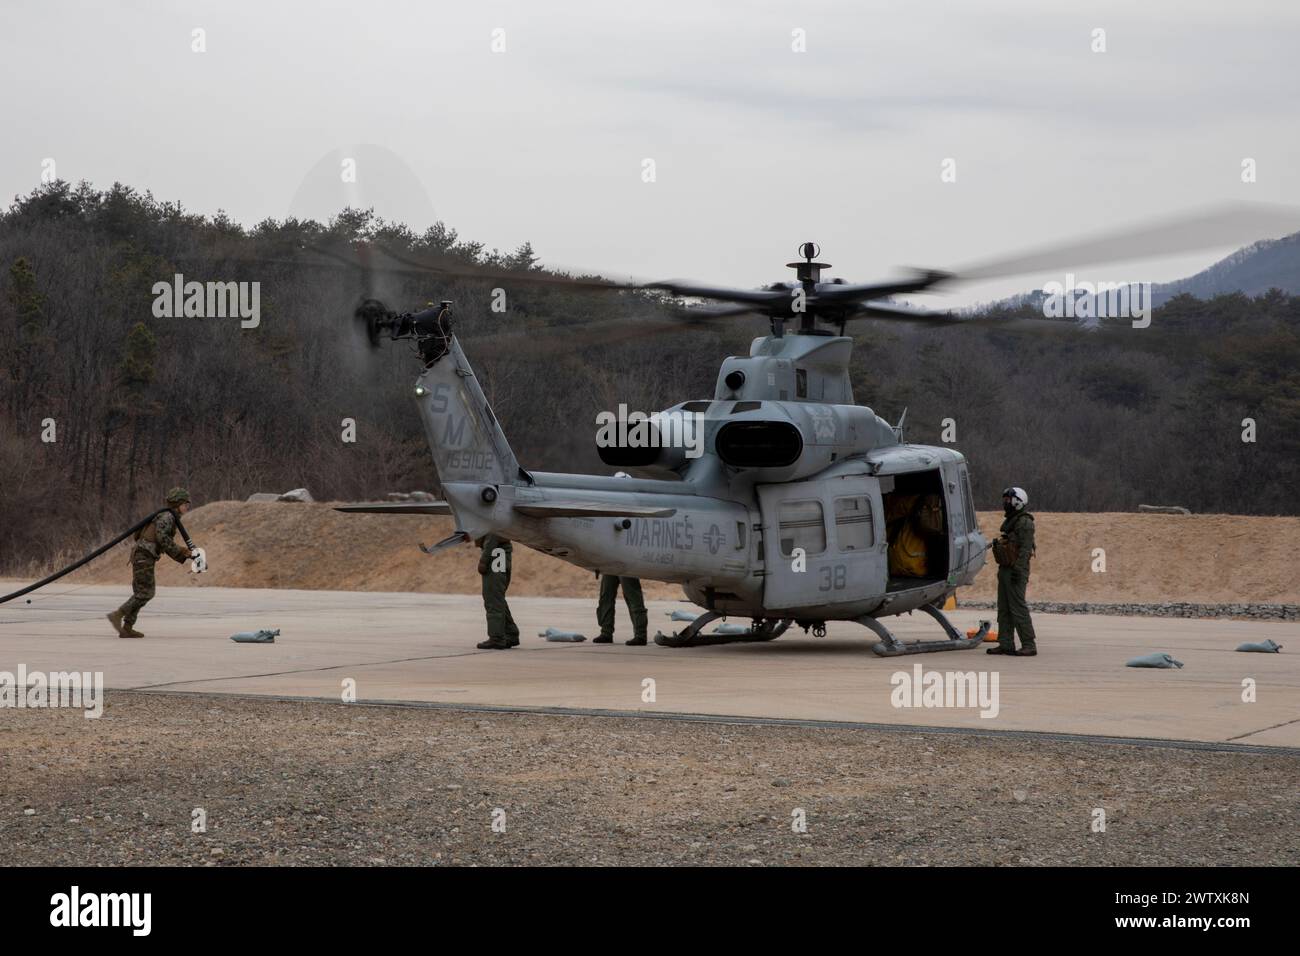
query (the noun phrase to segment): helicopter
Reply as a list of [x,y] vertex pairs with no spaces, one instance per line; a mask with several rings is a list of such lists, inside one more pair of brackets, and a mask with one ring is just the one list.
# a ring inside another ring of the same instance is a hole
[[[892,297],[931,290],[949,281],[1030,272],[1061,261],[1178,251],[1228,241],[1225,233],[1274,223],[1271,211],[1235,204],[1222,212],[954,272],[919,270],[898,280],[861,284],[829,279],[816,242],[800,243],[794,279],[757,289],[735,289],[677,280],[634,285],[682,299],[710,299],[727,305],[679,308],[677,321],[696,324],[743,315],[766,316],[770,333],[754,339],[746,356],[727,356],[720,365],[712,398],[685,401],[619,430],[621,441],[598,443],[600,458],[617,476],[534,472],[519,464],[452,327],[452,302],[400,315],[370,297],[354,311],[373,347],[387,339],[413,341],[423,366],[411,389],[446,500],[343,505],[342,512],[452,515],[454,534],[424,551],[431,554],[493,533],[597,573],[674,582],[704,612],[679,631],[654,637],[661,647],[770,641],[795,625],[822,637],[828,621],[856,621],[880,639],[871,648],[880,657],[968,649],[983,644],[990,622],[962,634],[941,610],[957,589],[975,581],[990,545],[978,526],[967,458],[957,449],[908,443],[904,438],[905,411],[894,425],[855,401],[849,372],[853,341],[844,328],[854,318],[879,318],[937,326],[981,321],[893,302]],[[918,610],[934,619],[944,637],[904,643],[882,620]],[[995,324],[1090,332],[1076,323],[1034,319],[992,320]],[[705,625],[730,616],[750,618],[752,625],[741,633],[702,633]],[[657,439],[696,435],[698,442]]]
[[[904,307],[870,301],[930,287],[947,274],[931,271],[897,282],[859,286],[823,281],[816,243],[802,243],[794,282],[755,291],[723,289],[678,282],[653,284],[659,291],[731,301],[734,307],[708,316],[757,312],[768,315],[772,333],[754,340],[748,356],[730,356],[721,365],[713,399],[683,402],[649,418],[650,441],[601,444],[601,461],[640,476],[606,477],[529,471],[518,463],[451,326],[452,303],[398,316],[369,299],[357,311],[372,341],[414,339],[424,366],[413,389],[446,501],[339,506],[341,512],[451,514],[457,530],[428,553],[494,533],[595,572],[676,582],[704,612],[679,633],[655,635],[656,644],[673,647],[774,639],[795,623],[822,635],[828,620],[858,621],[877,635],[876,654],[895,655],[976,647],[983,642],[987,621],[973,637],[960,633],[939,609],[946,598],[980,572],[987,544],[977,524],[965,457],[953,449],[904,443],[902,419],[893,426],[854,400],[849,371],[852,340],[841,333],[850,316],[904,313]],[[903,644],[878,619],[919,609],[934,618],[947,634],[943,640]],[[906,570],[890,567],[890,530],[923,515],[924,559]],[[754,623],[745,634],[702,634],[705,625],[725,616],[748,616]],[[652,440],[673,431],[697,431],[704,441],[693,458],[685,442]]]

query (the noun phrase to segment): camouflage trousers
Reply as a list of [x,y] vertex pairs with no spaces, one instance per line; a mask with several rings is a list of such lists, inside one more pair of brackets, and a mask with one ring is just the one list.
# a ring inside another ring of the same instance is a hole
[[1036,637],[1026,598],[1029,571],[1013,567],[999,567],[997,574],[998,589],[997,596],[998,642],[1003,649],[1013,649],[1015,645],[1015,635],[1019,633],[1022,649],[1036,649]]
[[519,636],[519,629],[514,621],[505,596],[512,578],[508,563],[504,572],[490,571],[482,576],[482,594],[489,639],[505,641],[517,640]]
[[621,577],[613,575],[602,575],[600,579],[600,590],[597,611],[597,619],[601,636],[613,636],[615,628],[615,608],[617,595],[621,584],[625,602],[632,620],[634,638],[645,638],[647,633],[648,616],[639,579],[632,577]]
[[122,615],[122,622],[125,628],[132,628],[140,611],[155,595],[155,558],[144,551],[135,551],[131,558],[132,572],[133,594],[118,610]]

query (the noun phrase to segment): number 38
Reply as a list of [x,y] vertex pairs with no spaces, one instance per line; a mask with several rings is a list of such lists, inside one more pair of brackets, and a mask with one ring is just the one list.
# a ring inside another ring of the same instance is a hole
[[842,564],[820,567],[821,580],[819,591],[824,592],[832,590],[841,590],[846,587],[847,579],[847,566]]

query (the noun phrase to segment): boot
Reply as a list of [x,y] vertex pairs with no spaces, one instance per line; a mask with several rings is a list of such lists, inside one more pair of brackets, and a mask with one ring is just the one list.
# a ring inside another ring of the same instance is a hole
[[512,648],[520,645],[520,640],[518,635],[511,635],[507,637],[507,642],[508,646]]
[[1001,645],[987,649],[986,653],[992,655],[1020,656],[1014,647],[1009,648]]
[[1018,651],[1017,656],[1024,657],[1030,657],[1037,656],[1036,646],[1032,645],[1027,647],[1023,647]]
[[512,646],[505,640],[493,638],[490,638],[475,645],[477,648],[486,650],[491,649],[508,649]]
[[120,637],[125,636],[122,623],[123,613],[120,609],[106,614],[107,619],[113,627]]
[[613,644],[613,636],[610,634],[602,634],[592,640],[592,644]]
[[637,636],[625,642],[625,646],[646,646],[648,642],[646,635],[642,634]]
[[146,636],[143,633],[136,630],[132,627],[130,627],[125,629],[119,636],[123,638],[142,638]]

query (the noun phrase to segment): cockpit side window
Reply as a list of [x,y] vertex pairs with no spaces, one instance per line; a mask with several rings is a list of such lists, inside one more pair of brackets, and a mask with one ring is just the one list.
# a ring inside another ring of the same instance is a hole
[[780,505],[779,526],[779,538],[782,556],[791,557],[795,548],[802,548],[808,556],[824,553],[826,549],[826,533],[823,507],[819,500],[783,501]]
[[834,500],[837,542],[841,551],[863,551],[872,547],[875,543],[870,499],[865,496],[840,497]]

